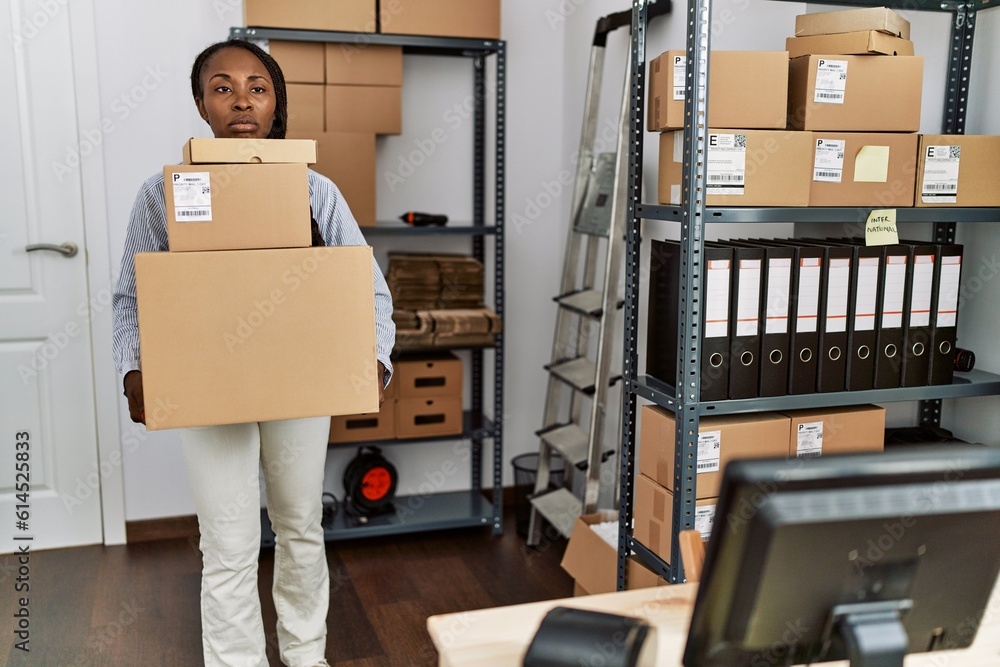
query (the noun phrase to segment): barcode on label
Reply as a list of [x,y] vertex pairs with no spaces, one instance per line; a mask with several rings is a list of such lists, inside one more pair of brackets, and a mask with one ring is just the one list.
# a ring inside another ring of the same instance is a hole
[[797,458],[812,458],[821,457],[822,455],[821,451],[803,451],[797,454]]
[[697,464],[697,469],[702,470],[717,469],[718,461],[713,461],[705,463],[701,463],[701,462]]
[[821,99],[840,100],[844,98],[844,93],[832,93],[816,92],[816,98]]
[[957,183],[925,183],[924,188],[922,188],[926,191],[957,191]]
[[202,217],[211,214],[211,209],[182,209],[176,211],[176,215],[178,218],[185,217]]
[[814,172],[816,177],[824,177],[837,178],[841,176],[840,172],[826,171],[818,171]]
[[741,174],[725,174],[715,173],[713,174],[708,174],[707,179],[708,181],[727,182],[743,182],[745,177]]

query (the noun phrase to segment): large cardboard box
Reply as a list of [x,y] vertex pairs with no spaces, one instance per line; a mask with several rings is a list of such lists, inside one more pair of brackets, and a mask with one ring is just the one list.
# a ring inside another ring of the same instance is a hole
[[[584,515],[576,520],[561,563],[563,569],[575,579],[575,595],[611,593],[617,590],[617,547],[610,544],[593,529],[593,525],[613,522],[617,526],[618,512],[604,510],[594,514]],[[631,555],[627,569],[627,589],[631,590],[666,585],[666,581],[644,565],[635,557]],[[617,528],[613,532],[617,535]]]
[[400,439],[429,437],[451,435],[460,435],[463,431],[462,396],[440,396],[438,397],[410,398],[401,398],[397,400],[396,411],[396,437]]
[[310,207],[307,166],[301,163],[278,164],[170,165],[164,167],[164,190],[169,248],[173,252],[246,249],[307,247],[311,245]]
[[266,45],[269,53],[277,62],[287,83],[322,84],[326,82],[325,71],[324,44],[318,42],[269,40]]
[[919,130],[923,69],[923,56],[877,57],[833,54],[801,56],[790,61],[788,127],[799,130],[897,132],[915,132]]
[[827,35],[816,35],[804,37],[791,37],[786,39],[786,50],[791,58],[812,54],[873,55],[889,55],[910,56],[914,55],[913,41],[873,30]]
[[373,227],[376,223],[377,176],[376,167],[376,137],[373,133],[311,132],[288,132],[288,138],[312,138],[318,143],[318,155],[312,169],[333,181],[341,191],[355,219],[361,227]]
[[395,429],[395,400],[387,398],[377,412],[355,415],[333,416],[331,420],[331,427],[329,437],[329,443],[345,443],[394,439],[396,434]]
[[[788,451],[790,421],[789,416],[771,412],[702,417],[699,423],[699,451],[697,463],[696,498],[703,499],[718,497],[724,468],[732,460],[754,458],[785,457]],[[665,487],[672,488],[674,477],[676,432],[674,416],[664,408],[643,405],[640,427],[639,472]]]
[[[671,563],[671,556],[673,525],[673,495],[672,491],[643,474],[639,474],[636,478],[634,501],[634,522],[633,537],[667,562]],[[713,527],[718,497],[696,499],[694,526],[701,533],[703,541],[708,541]]]
[[[718,128],[745,128],[782,129],[786,126],[789,60],[787,52],[723,51],[712,50],[710,57],[709,80],[709,125]],[[682,129],[684,125],[684,107],[686,92],[686,56],[684,50],[670,50],[651,61],[648,70],[648,96],[647,129],[651,131]]]
[[391,135],[402,134],[402,115],[401,86],[365,86],[327,85],[326,90],[326,129],[332,132],[349,132]]
[[917,135],[898,133],[843,133],[814,131],[812,135],[814,146],[814,157],[809,206],[868,206],[909,207],[913,205],[917,160]]
[[381,0],[379,9],[380,21],[380,32],[384,33],[491,39],[501,39],[501,0]]
[[166,253],[139,253],[135,259],[139,327],[147,430],[373,412],[378,409],[375,321],[371,248],[363,246],[216,252]]
[[183,164],[298,163],[314,164],[317,159],[317,142],[310,139],[284,139],[192,138],[183,146]]
[[288,125],[287,130],[291,132],[323,132],[325,128],[326,116],[325,106],[326,102],[325,91],[325,86],[316,84],[290,84],[286,86],[287,90],[288,112]]
[[346,31],[353,32],[376,32],[376,0],[285,0],[278,2],[271,0],[244,0],[244,21],[246,26],[316,30]]
[[[810,133],[767,130],[724,130],[710,129],[708,136],[708,183],[706,203],[710,206],[808,206],[812,161],[812,142]],[[660,134],[658,189],[658,202],[665,204],[680,204],[683,172],[683,141],[682,130]]]
[[910,38],[910,25],[908,21],[892,10],[885,7],[873,7],[805,14],[796,16],[795,36],[822,35],[874,30],[906,39]]
[[403,64],[402,47],[351,43],[327,43],[325,46],[326,84],[403,86]]
[[989,207],[1000,206],[1000,190],[997,186],[997,176],[1000,172],[1000,136],[952,135],[920,135],[918,153],[918,169],[916,183],[916,206],[921,207],[963,206],[968,207]]
[[788,411],[782,413],[790,418],[790,438],[788,455],[792,458],[808,458],[828,455],[876,451],[883,451],[885,436],[885,408],[874,405]]
[[463,367],[461,359],[448,352],[417,355],[399,359],[394,364],[394,381],[400,398],[462,397]]

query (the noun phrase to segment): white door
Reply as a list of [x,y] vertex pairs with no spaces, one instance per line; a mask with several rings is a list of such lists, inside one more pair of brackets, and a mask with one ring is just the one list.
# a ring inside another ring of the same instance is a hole
[[[27,543],[32,550],[102,542],[100,491],[85,247],[78,136],[68,2],[52,0],[12,0],[0,4],[0,82],[5,90],[0,105],[0,518],[0,552],[10,552]],[[31,244],[74,244],[78,250],[72,257],[52,250],[27,251]],[[27,497],[17,485],[29,476]]]

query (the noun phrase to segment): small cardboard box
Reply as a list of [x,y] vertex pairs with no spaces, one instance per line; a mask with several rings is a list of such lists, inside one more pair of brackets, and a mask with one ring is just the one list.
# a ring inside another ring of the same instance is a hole
[[[811,134],[803,132],[764,130],[722,130],[710,129],[708,136],[708,182],[706,202],[708,206],[807,206],[809,202],[810,179],[813,156]],[[665,204],[680,204],[683,172],[683,131],[661,133],[660,138],[658,188],[658,202]]]
[[326,80],[325,71],[324,44],[319,42],[269,40],[267,49],[270,55],[276,60],[282,71],[286,84],[296,83],[311,84],[324,84]]
[[885,436],[885,408],[874,405],[789,411],[782,413],[790,418],[790,438],[788,456],[792,458],[808,458],[826,455],[878,451],[883,451]]
[[401,86],[361,86],[329,85],[326,87],[326,129],[332,132],[350,132],[389,135],[397,135],[402,133],[402,115]]
[[[784,129],[786,124],[789,62],[787,52],[723,51],[712,50],[710,58],[709,81],[709,126],[720,128],[747,128]],[[685,50],[670,50],[651,61],[648,70],[649,87],[648,96],[647,129],[651,131],[682,129],[684,125],[684,108],[687,81]]]
[[244,21],[246,26],[314,30],[361,32],[373,33],[376,29],[376,0],[286,0],[282,2],[271,0],[244,0]]
[[916,183],[916,207],[989,207],[1000,206],[1000,190],[997,186],[996,177],[1000,172],[1000,136],[952,135],[920,135],[918,153],[918,169]]
[[317,142],[311,139],[299,140],[216,138],[191,138],[183,148],[183,164],[299,163],[313,164],[317,161]]
[[809,206],[868,206],[909,207],[913,205],[917,160],[917,135],[898,133],[843,133],[814,131],[813,135],[814,157]]
[[366,441],[386,440],[395,438],[395,401],[387,397],[382,406],[377,412],[356,415],[332,416],[331,425],[329,443],[346,443]]
[[[634,525],[633,536],[641,543],[667,562],[671,562],[673,518],[673,494],[671,490],[657,483],[645,475],[639,474],[636,479],[634,501]],[[696,499],[695,522],[695,529],[701,533],[703,541],[707,541],[711,534],[718,497]]]
[[288,104],[288,125],[287,130],[291,132],[323,132],[325,128],[326,118],[325,104],[326,106],[325,86],[316,84],[295,84],[291,83],[286,85]]
[[402,47],[348,43],[327,43],[325,46],[326,84],[403,86],[403,62]]
[[501,39],[501,0],[380,0],[380,32],[385,33],[484,39]]
[[355,219],[361,227],[373,227],[376,222],[377,175],[376,168],[376,139],[375,134],[330,132],[288,132],[288,138],[312,138],[318,145],[318,154],[313,169],[333,181],[341,191]]
[[815,35],[835,34],[862,31],[879,31],[905,39],[910,38],[910,25],[908,21],[887,7],[873,7],[803,14],[796,17],[795,37]]
[[453,435],[460,435],[463,431],[462,397],[445,396],[429,398],[401,398],[397,400],[396,411],[396,437],[401,439]]
[[374,412],[378,409],[374,297],[370,246],[217,252],[139,253],[135,259],[139,327],[147,430]]
[[[611,545],[590,527],[594,525],[607,522],[618,522],[618,512],[604,510],[594,514],[584,515],[576,520],[561,563],[563,569],[575,579],[575,595],[611,593],[617,590],[617,547]],[[630,556],[627,575],[627,586],[629,590],[665,585],[666,581],[644,565],[636,557]]]
[[420,398],[453,397],[462,398],[463,365],[461,359],[448,352],[419,355],[398,359],[394,367],[394,382],[397,386],[397,390],[399,398]]
[[923,71],[923,56],[878,57],[834,54],[801,56],[790,61],[788,127],[799,130],[890,132],[915,132],[919,130]]
[[[790,420],[788,416],[772,412],[703,417],[699,423],[699,454],[697,463],[696,496],[699,500],[718,497],[724,468],[730,461],[739,459],[785,457],[788,451]],[[665,487],[672,488],[674,476],[676,431],[674,416],[664,408],[643,405],[640,435],[639,456],[639,472]]]
[[803,55],[820,54],[863,55],[887,55],[910,56],[914,55],[913,41],[873,30],[827,35],[817,35],[805,37],[791,37],[786,39],[786,50],[792,59]]
[[270,248],[303,248],[311,246],[310,205],[307,166],[300,163],[284,164],[169,165],[164,168],[164,190],[169,248],[173,252]]

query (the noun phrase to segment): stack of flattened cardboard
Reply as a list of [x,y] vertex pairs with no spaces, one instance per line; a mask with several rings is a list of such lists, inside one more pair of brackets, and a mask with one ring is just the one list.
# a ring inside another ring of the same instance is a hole
[[397,328],[397,349],[420,349],[432,347],[492,346],[501,328],[500,317],[483,305],[484,283],[482,263],[472,257],[457,255],[435,255],[390,253],[387,281],[394,300],[394,318]]

